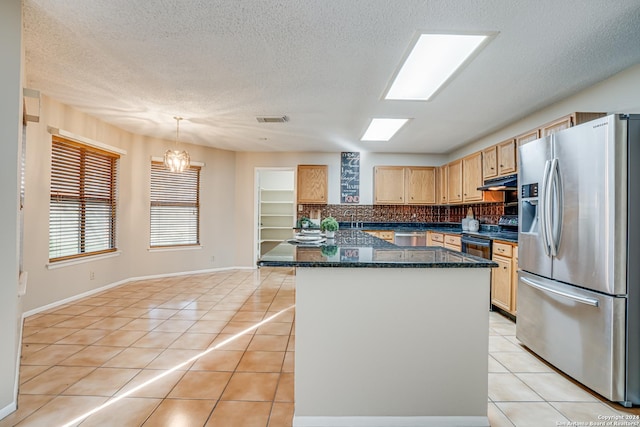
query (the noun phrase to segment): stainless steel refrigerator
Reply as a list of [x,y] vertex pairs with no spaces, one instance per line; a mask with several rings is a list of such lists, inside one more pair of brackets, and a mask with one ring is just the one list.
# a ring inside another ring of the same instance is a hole
[[519,146],[519,272],[516,337],[527,347],[557,368],[608,399],[629,406],[640,402],[640,115],[610,115]]

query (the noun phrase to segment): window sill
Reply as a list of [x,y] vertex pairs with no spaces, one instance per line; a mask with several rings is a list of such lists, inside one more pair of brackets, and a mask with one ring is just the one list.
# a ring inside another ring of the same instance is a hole
[[201,250],[203,246],[199,245],[195,245],[191,246],[184,246],[166,247],[150,248],[146,249],[150,252],[157,252],[178,251],[200,250]]
[[61,268],[84,263],[120,256],[121,251],[116,251],[104,254],[89,256],[84,257],[65,261],[60,261],[46,264],[46,268],[50,270],[54,269]]

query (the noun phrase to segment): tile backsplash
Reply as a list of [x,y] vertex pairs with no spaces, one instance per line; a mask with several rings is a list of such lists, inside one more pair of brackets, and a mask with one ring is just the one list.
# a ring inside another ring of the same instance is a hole
[[349,222],[353,221],[366,222],[461,222],[462,218],[466,217],[468,208],[472,208],[475,218],[484,224],[497,224],[500,216],[504,214],[504,203],[482,203],[481,204],[446,206],[398,205],[352,205],[340,204],[326,205],[304,204],[302,211],[298,211],[298,217],[306,216],[311,217],[313,212],[320,211],[321,219],[331,215],[340,222]]

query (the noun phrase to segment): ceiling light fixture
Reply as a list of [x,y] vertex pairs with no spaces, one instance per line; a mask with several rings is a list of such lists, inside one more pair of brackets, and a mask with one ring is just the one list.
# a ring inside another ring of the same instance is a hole
[[374,118],[365,132],[360,141],[389,141],[409,119]]
[[177,123],[175,149],[169,149],[165,152],[164,157],[164,164],[166,168],[173,172],[179,173],[184,171],[189,168],[190,164],[190,157],[186,150],[178,151],[179,137],[179,122],[184,118],[176,116],[174,118]]
[[473,55],[493,37],[496,33],[472,34],[445,34],[423,33],[418,36],[386,93],[383,99],[390,100],[418,100],[427,101],[467,63]]

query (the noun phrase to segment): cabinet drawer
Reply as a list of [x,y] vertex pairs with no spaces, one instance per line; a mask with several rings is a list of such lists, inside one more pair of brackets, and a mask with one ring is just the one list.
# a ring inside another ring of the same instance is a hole
[[444,235],[440,233],[435,233],[431,232],[430,234],[431,238],[432,241],[437,242],[444,243]]
[[393,241],[394,239],[394,231],[379,231],[378,233],[378,237],[384,240]]
[[456,235],[457,236],[451,235],[446,235],[445,234],[444,239],[445,244],[447,244],[455,246],[461,246],[461,237]]
[[374,250],[374,254],[373,259],[376,261],[388,261],[392,262],[399,261],[404,261],[404,251],[400,250]]
[[493,247],[493,254],[501,256],[511,258],[512,256],[512,251],[513,249],[512,245],[507,244],[498,242],[494,242]]

